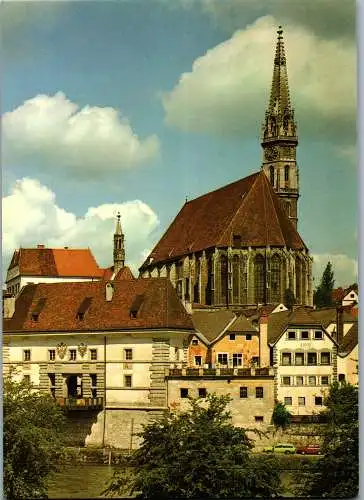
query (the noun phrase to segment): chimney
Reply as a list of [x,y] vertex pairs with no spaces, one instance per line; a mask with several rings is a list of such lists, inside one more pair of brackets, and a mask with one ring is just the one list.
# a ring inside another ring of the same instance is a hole
[[108,282],[105,287],[105,297],[108,302],[112,301],[113,296],[114,292],[114,287],[112,283]]
[[343,339],[343,313],[344,309],[341,305],[337,307],[336,312],[336,339],[339,345],[342,343]]
[[37,247],[39,249],[44,249],[45,247],[45,245],[43,244],[38,244]]
[[15,310],[15,296],[7,292],[5,292],[3,296],[3,318],[6,319],[10,319],[13,317]]
[[264,311],[260,317],[259,324],[259,333],[260,331],[259,345],[260,367],[269,367],[269,361],[270,359],[268,341],[268,315]]

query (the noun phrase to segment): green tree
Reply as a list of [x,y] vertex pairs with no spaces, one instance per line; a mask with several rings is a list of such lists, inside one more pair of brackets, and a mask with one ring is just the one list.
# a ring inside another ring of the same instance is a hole
[[47,479],[50,473],[57,468],[58,460],[62,452],[62,430],[64,419],[62,410],[56,404],[50,395],[40,393],[33,390],[28,382],[16,382],[7,377],[4,381],[3,392],[3,474],[4,494],[8,500],[26,498],[47,498]]
[[257,496],[268,498],[279,494],[280,478],[275,457],[253,456],[250,452],[252,444],[244,429],[232,426],[230,413],[225,409],[231,397],[212,394],[205,399],[190,399],[190,408],[183,412],[167,411],[162,419],[146,425],[142,434],[143,441],[140,448],[133,453],[131,464],[134,469],[134,474],[130,476],[130,469],[124,474],[116,473],[111,484],[105,492],[109,495],[120,495],[128,491],[140,491],[141,498],[150,499],[184,498],[188,499],[207,498],[240,498]]
[[289,412],[284,404],[280,402],[277,402],[274,408],[272,415],[272,420],[275,426],[284,429],[290,424],[291,418],[291,413]]
[[328,419],[328,425],[324,440],[323,449],[324,456],[314,463],[308,466],[305,471],[303,485],[298,493],[307,497],[352,498],[358,496],[359,482],[359,432],[358,409],[358,388],[345,382],[340,383],[336,382],[331,386],[328,396],[324,401],[327,408],[324,412]]
[[319,308],[325,307],[329,307],[333,305],[332,294],[335,282],[334,278],[334,274],[332,266],[329,261],[324,271],[319,285],[315,291],[314,296],[314,304]]
[[284,297],[283,302],[286,307],[290,310],[292,309],[295,303],[295,297],[293,291],[289,288],[287,288],[284,293]]

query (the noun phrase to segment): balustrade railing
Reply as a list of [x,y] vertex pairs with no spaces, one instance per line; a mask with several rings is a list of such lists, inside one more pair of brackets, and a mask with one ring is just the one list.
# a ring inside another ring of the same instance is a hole
[[184,377],[195,376],[199,377],[212,376],[224,376],[251,377],[274,376],[274,372],[273,368],[266,367],[262,368],[251,368],[227,367],[221,366],[212,368],[204,367],[177,367],[171,366],[166,371],[166,376],[173,377]]

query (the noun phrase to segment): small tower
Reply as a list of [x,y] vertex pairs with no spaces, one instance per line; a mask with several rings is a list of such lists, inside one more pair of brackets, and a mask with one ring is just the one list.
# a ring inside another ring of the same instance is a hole
[[125,261],[124,235],[122,231],[120,219],[120,213],[118,212],[117,217],[116,227],[114,235],[114,248],[113,252],[114,270],[114,276],[124,267]]
[[297,206],[299,194],[298,171],[296,160],[296,152],[298,141],[294,116],[294,110],[291,105],[290,100],[284,44],[282,35],[283,31],[279,25],[277,43],[274,61],[273,76],[269,103],[265,116],[265,121],[262,126],[261,144],[263,149],[263,160],[262,167],[277,194],[281,198],[285,211],[297,230],[298,213]]

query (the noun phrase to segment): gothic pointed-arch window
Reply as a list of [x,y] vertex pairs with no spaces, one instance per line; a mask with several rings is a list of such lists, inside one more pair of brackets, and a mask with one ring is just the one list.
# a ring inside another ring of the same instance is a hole
[[199,257],[196,261],[195,266],[195,275],[194,294],[194,299],[193,299],[195,303],[199,303],[200,299],[200,289],[199,291],[200,285],[200,262]]
[[276,253],[271,260],[271,271],[270,275],[271,279],[271,302],[277,303],[281,301],[281,259]]
[[255,303],[265,303],[265,261],[263,255],[256,255],[254,262],[254,279]]
[[303,261],[302,260],[301,267],[301,277],[302,287],[302,291],[301,296],[302,302],[304,305],[306,301],[307,287],[307,267],[305,262]]
[[239,273],[240,275],[239,256],[235,255],[232,260],[232,277],[233,281],[232,285],[233,291],[233,302],[235,303],[239,303]]
[[271,164],[269,171],[270,171],[270,183],[271,183],[273,187],[274,185],[274,177],[275,175],[274,168]]
[[213,305],[214,301],[214,276],[213,261],[211,255],[207,260],[207,275],[206,296],[206,304],[209,305]]
[[302,299],[301,290],[301,286],[302,282],[301,278],[302,270],[302,266],[299,257],[296,257],[295,262],[295,267],[296,287],[296,303],[301,304]]
[[221,291],[220,289],[221,297],[221,302],[226,302],[228,290],[228,260],[226,256],[222,255],[220,259],[220,277]]
[[287,184],[289,181],[289,165],[285,165],[284,170],[284,180]]

